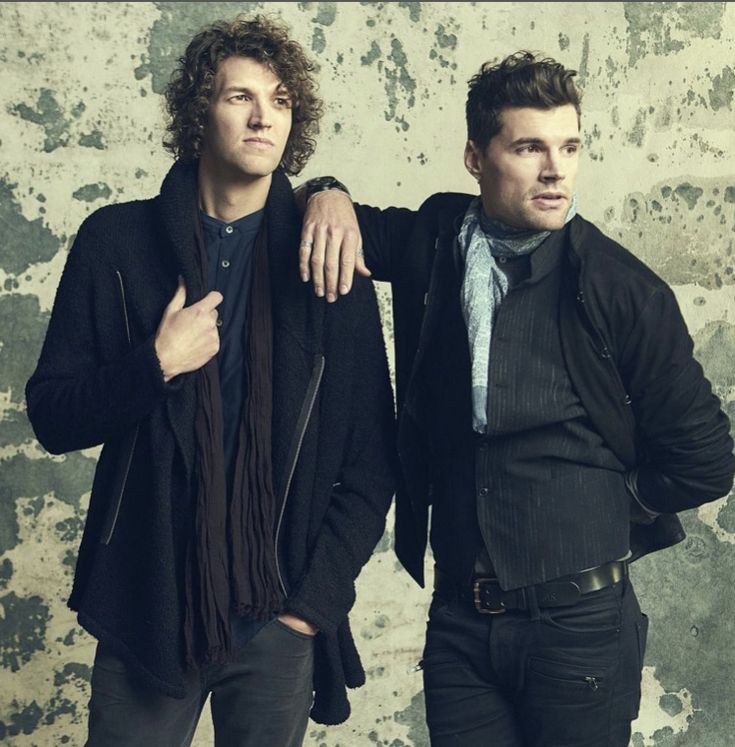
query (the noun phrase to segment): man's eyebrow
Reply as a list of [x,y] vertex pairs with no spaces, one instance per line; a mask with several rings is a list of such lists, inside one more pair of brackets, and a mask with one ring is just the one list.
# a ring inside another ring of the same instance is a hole
[[[541,138],[535,138],[531,137],[529,138],[518,138],[510,144],[510,147],[515,147],[532,144],[535,145],[544,145],[545,141]],[[564,145],[573,144],[581,144],[581,138],[577,137],[571,137],[564,141]]]
[[[223,89],[222,93],[228,94],[231,93],[247,93],[251,94],[254,92],[249,87],[240,85],[233,85]],[[284,84],[279,84],[273,91],[273,95],[288,96],[292,96]]]

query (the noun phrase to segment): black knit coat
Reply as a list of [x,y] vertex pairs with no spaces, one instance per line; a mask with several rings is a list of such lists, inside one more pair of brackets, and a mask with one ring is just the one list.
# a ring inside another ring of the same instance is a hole
[[[725,496],[732,487],[735,461],[729,421],[693,353],[693,344],[671,288],[631,253],[577,215],[568,226],[568,242],[563,259],[563,276],[558,313],[562,353],[571,381],[593,425],[627,470],[635,470],[640,500],[661,514],[651,524],[630,523],[630,545],[632,560],[685,539],[684,531],[676,513]],[[445,285],[457,232],[472,195],[444,193],[429,197],[416,212],[399,208],[380,209],[357,206],[366,260],[375,280],[391,281],[396,359],[396,383],[399,427],[397,443],[402,471],[396,497],[396,553],[411,575],[422,584],[434,461],[427,440],[427,414],[434,404],[424,396],[424,382],[437,373],[426,363],[428,346],[442,320],[437,301],[440,287]]]
[[[195,222],[198,218],[196,168],[176,163],[167,175],[158,198],[103,207],[82,224],[64,269],[39,363],[27,386],[28,415],[39,440],[49,452],[60,453],[104,444],[97,468],[69,604],[85,629],[125,660],[141,681],[172,697],[183,697],[184,651],[182,630],[184,550],[193,528],[195,373],[180,375],[165,385],[154,349],[155,332],[181,275],[187,287],[187,305],[206,294],[196,265]],[[298,278],[297,256],[301,221],[287,177],[279,170],[274,173],[266,207],[274,327],[273,392],[273,480],[280,526],[274,536],[287,595],[284,609],[316,624],[313,720],[329,725],[344,721],[350,713],[345,688],[363,685],[364,675],[349,628],[348,613],[355,600],[354,581],[381,536],[394,488],[394,412],[387,363],[372,283],[358,278],[352,294],[329,306]]]

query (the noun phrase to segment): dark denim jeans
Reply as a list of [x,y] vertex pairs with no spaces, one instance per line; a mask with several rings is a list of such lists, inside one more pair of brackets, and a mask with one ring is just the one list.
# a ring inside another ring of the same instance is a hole
[[479,614],[468,602],[443,600],[435,595],[430,609],[423,663],[426,710],[432,747],[628,747],[632,720],[637,717],[640,698],[640,682],[648,619],[642,614],[629,579],[585,596],[575,606],[540,609],[535,612],[511,611],[498,615]]
[[292,630],[276,619],[262,628],[242,649],[234,662],[221,666],[212,666],[187,674],[187,696],[181,700],[169,697],[143,687],[128,675],[124,662],[98,645],[92,676],[92,692],[90,702],[88,747],[186,747],[190,744],[207,696],[211,693],[211,710],[215,734],[215,744],[220,747],[298,747],[302,744],[312,703],[313,643],[312,637]]

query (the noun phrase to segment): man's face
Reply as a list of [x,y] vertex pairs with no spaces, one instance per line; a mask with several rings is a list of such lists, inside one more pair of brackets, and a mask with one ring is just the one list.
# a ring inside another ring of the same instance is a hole
[[221,62],[217,71],[205,129],[201,163],[223,178],[250,181],[271,175],[280,162],[290,133],[292,121],[291,100],[289,94],[277,76],[266,66],[251,58],[234,55]]
[[573,194],[579,163],[580,142],[578,116],[574,106],[570,104],[546,110],[528,107],[504,108],[501,115],[502,129],[491,139],[484,151],[480,151],[472,141],[468,141],[465,151],[465,164],[468,170],[479,182],[484,211],[491,218],[514,227],[532,230],[556,230],[564,225]]

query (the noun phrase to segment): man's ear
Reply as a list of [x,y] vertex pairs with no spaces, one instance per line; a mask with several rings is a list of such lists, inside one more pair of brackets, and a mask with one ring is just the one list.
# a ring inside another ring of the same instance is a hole
[[481,173],[480,162],[480,156],[478,148],[472,140],[468,140],[465,147],[464,156],[464,162],[465,166],[468,171],[476,181],[480,180]]

